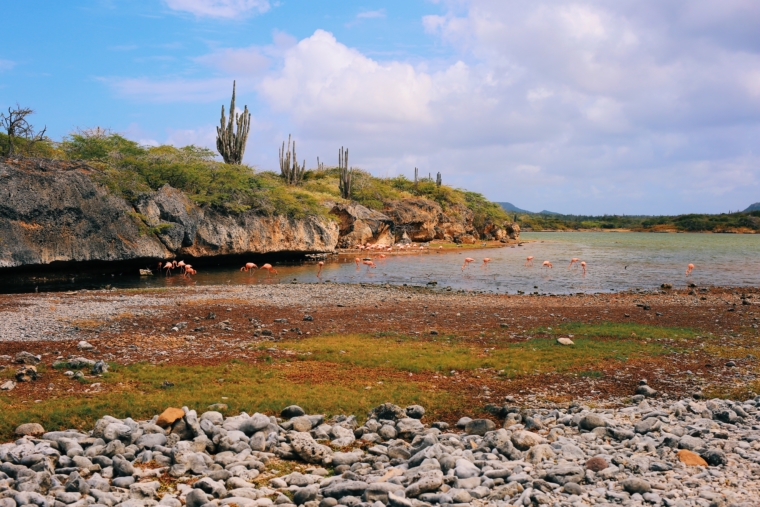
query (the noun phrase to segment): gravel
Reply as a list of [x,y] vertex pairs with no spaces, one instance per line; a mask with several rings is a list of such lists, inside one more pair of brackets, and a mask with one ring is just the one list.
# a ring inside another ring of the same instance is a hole
[[[226,417],[212,409],[198,416],[195,410],[170,408],[146,422],[103,416],[89,433],[72,430],[40,433],[41,428],[25,426],[18,441],[0,445],[0,507],[54,507],[117,506],[128,507],[195,507],[301,505],[308,507],[352,506],[517,505],[577,506],[584,505],[673,506],[752,506],[760,495],[760,401],[760,397],[740,403],[722,400],[669,402],[648,400],[620,409],[597,409],[579,405],[535,407],[530,412],[543,428],[531,433],[512,418],[489,424],[478,418],[461,423],[471,431],[447,430],[445,425],[408,417],[425,411],[417,405],[403,409],[389,403],[375,409],[361,426],[354,416],[307,415],[297,405],[283,410],[291,419],[247,413]],[[687,442],[708,466],[688,466],[682,460],[681,442]],[[732,423],[702,416],[727,410],[740,414]],[[656,418],[661,424],[643,433],[634,430],[637,423]]]

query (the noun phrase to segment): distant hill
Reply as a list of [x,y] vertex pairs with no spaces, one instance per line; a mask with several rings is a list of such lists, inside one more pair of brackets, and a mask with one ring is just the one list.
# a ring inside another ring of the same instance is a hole
[[498,202],[495,204],[499,204],[505,210],[510,212],[525,213],[532,213],[532,212],[522,209],[521,209],[517,207],[511,203],[507,202]]
[[560,213],[553,212],[546,210],[544,210],[540,212],[537,214],[546,215],[563,215]]
[[[746,209],[743,211],[745,212],[760,211],[760,202],[758,202],[751,205]],[[505,203],[499,203],[503,205]]]

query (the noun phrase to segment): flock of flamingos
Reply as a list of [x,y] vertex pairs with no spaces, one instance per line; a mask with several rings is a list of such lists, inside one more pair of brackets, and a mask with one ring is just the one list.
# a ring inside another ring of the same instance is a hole
[[[183,261],[172,260],[165,263],[158,262],[158,270],[165,270],[168,277],[174,269],[180,269],[183,276],[188,277],[197,274],[197,271]],[[249,262],[240,268],[240,272],[250,272],[257,269],[268,271],[268,277],[279,272],[268,262],[259,267],[254,263]],[[359,245],[355,247],[361,251],[371,251],[375,250],[393,252],[394,246],[374,245],[368,243],[364,245]],[[367,270],[378,267],[371,258],[364,258],[356,257],[354,260],[358,269],[363,265],[367,265]],[[585,277],[587,269],[587,263],[578,258],[571,258],[568,268],[580,266]],[[395,245],[398,250],[412,249],[424,250],[430,247],[423,245],[417,245],[413,243],[408,245]],[[476,259],[466,256],[461,267],[462,272]],[[534,256],[527,256],[524,267],[533,267]],[[320,260],[317,264],[318,271],[316,276],[320,278],[325,262]],[[542,269],[552,269],[553,265],[548,259],[542,262]],[[690,276],[695,267],[694,264],[688,264],[685,275]],[[491,258],[485,257],[480,268],[487,268]],[[379,253],[376,258],[386,259],[385,253]],[[439,253],[443,250],[443,246],[439,246],[437,250]]]

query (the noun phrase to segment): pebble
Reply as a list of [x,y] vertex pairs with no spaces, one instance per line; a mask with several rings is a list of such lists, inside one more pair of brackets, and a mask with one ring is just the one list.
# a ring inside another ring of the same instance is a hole
[[[362,426],[352,414],[332,417],[309,415],[297,406],[286,407],[279,418],[244,413],[226,417],[213,409],[199,415],[188,408],[169,408],[146,422],[103,416],[87,434],[74,430],[47,432],[31,423],[18,427],[19,440],[0,445],[0,507],[83,507],[90,505],[113,507],[181,507],[301,505],[308,507],[378,507],[382,505],[416,507],[462,505],[505,507],[535,505],[561,506],[608,505],[700,507],[710,505],[741,507],[754,505],[760,494],[760,403],[759,397],[742,402],[647,399],[636,406],[620,400],[618,409],[594,408],[578,405],[525,407],[525,421],[534,420],[534,431],[527,431],[519,421],[506,428],[490,419],[463,418],[454,430],[442,423],[425,423],[424,408],[415,405],[403,409],[389,402],[374,409]],[[727,411],[736,415],[729,424],[717,416]],[[348,453],[339,443],[357,439]],[[506,406],[497,413],[514,415]]]

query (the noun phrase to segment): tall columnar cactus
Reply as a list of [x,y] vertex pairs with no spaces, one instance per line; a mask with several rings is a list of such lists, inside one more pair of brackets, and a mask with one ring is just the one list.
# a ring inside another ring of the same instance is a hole
[[437,174],[436,183],[437,187],[440,187],[442,184],[442,179],[441,174],[439,171]]
[[297,186],[302,182],[305,169],[305,159],[299,167],[297,160],[295,141],[292,141],[292,149],[291,146],[291,136],[289,135],[287,147],[286,151],[285,141],[279,151],[280,168],[282,176],[288,184]]
[[[249,113],[246,105],[241,115],[235,114],[235,98],[236,84],[233,80],[233,90],[231,103],[229,121],[225,116],[225,112],[224,105],[222,105],[220,127],[217,127],[217,149],[227,164],[241,164],[243,157],[249,133],[251,114]],[[235,131],[235,125],[237,125],[237,131]]]
[[351,189],[353,170],[348,168],[348,149],[341,148],[339,151],[339,166],[340,174],[339,187],[341,195],[344,199],[351,199]]
[[418,182],[418,169],[416,166],[414,169],[414,185],[417,186]]

